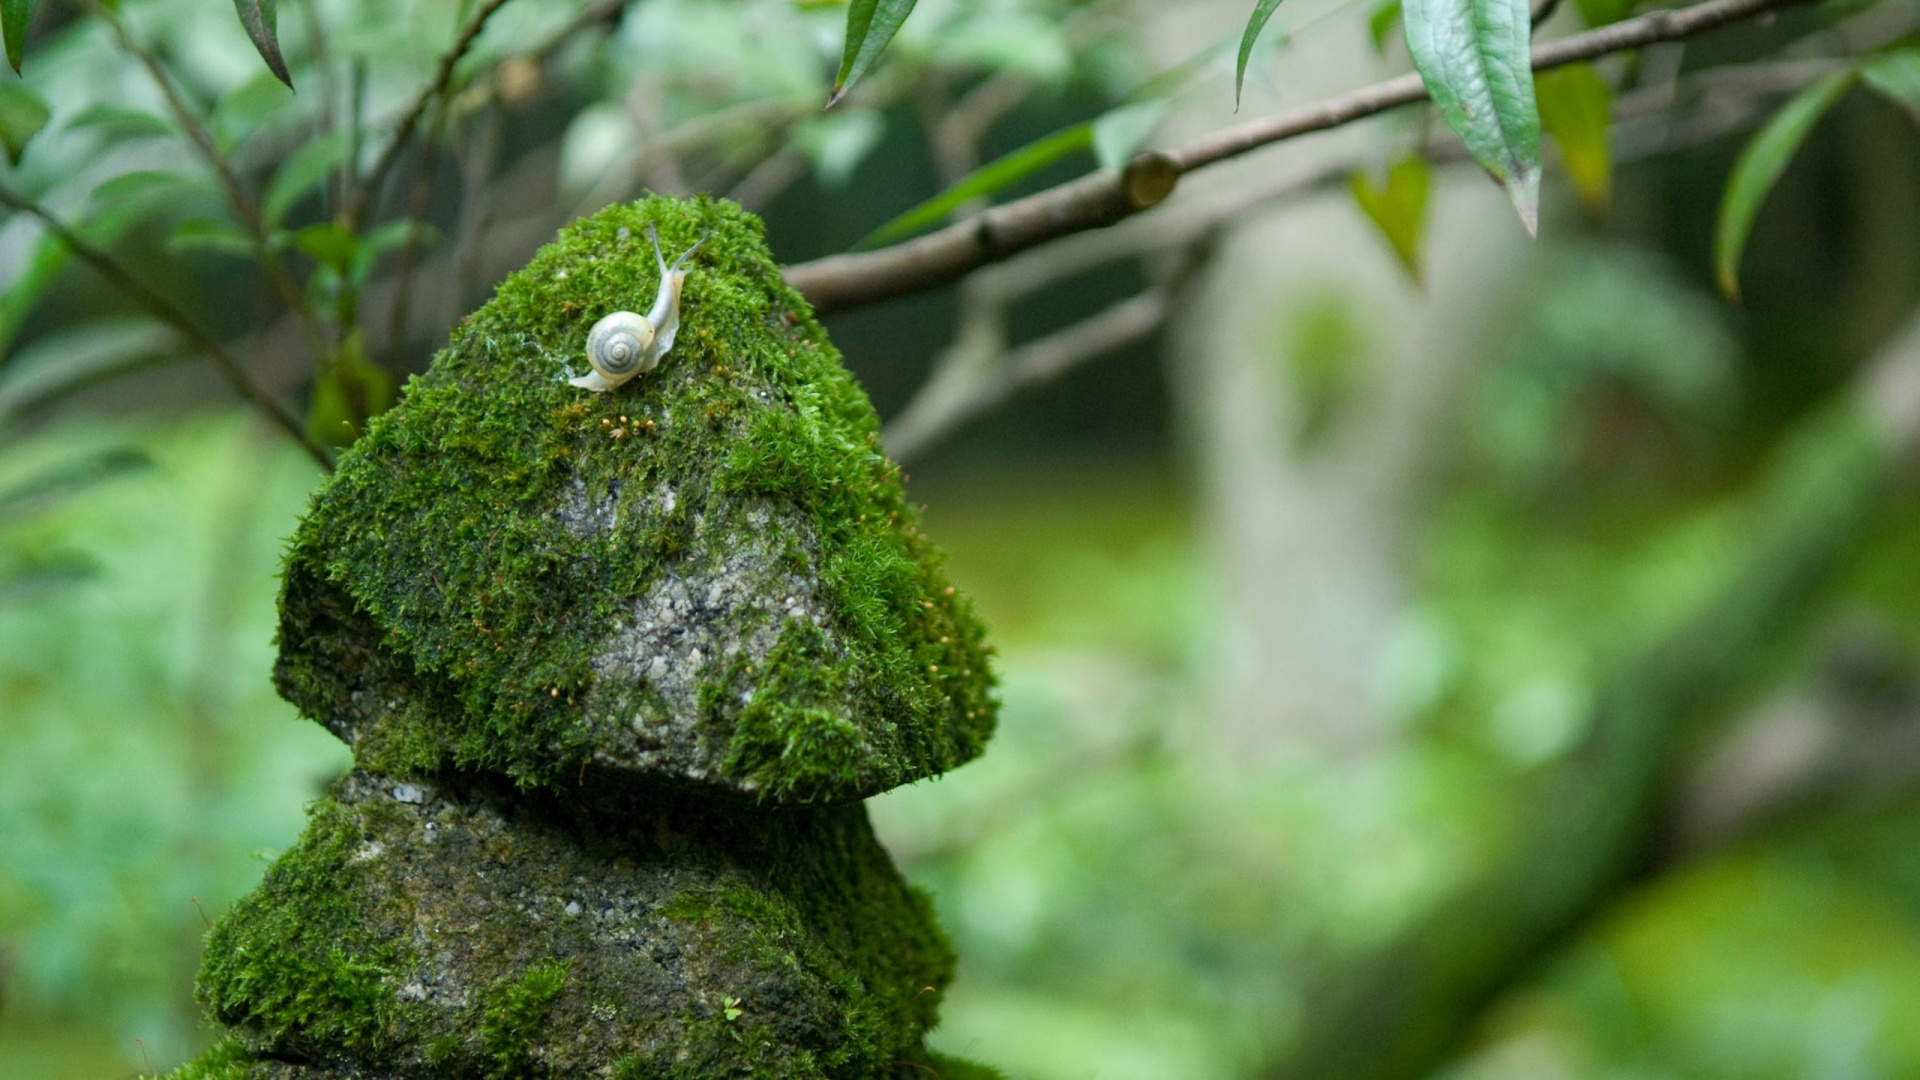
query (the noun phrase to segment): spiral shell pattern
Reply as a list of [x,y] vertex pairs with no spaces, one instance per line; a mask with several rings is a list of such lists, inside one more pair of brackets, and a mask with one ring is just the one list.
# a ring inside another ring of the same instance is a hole
[[624,380],[642,371],[655,335],[654,328],[646,317],[632,312],[619,311],[602,318],[590,329],[587,341],[587,357],[593,368],[611,381]]

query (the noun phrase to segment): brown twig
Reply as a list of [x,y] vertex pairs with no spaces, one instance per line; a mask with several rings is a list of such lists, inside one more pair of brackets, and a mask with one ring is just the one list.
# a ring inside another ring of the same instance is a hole
[[[418,255],[417,228],[405,237],[396,256],[396,298],[390,313],[388,369],[397,376],[403,372],[410,329],[411,294]],[[446,119],[447,110],[443,102],[434,111],[427,138],[422,142],[416,161],[406,214],[407,219],[417,224],[424,221],[436,177],[437,157],[434,148]]]
[[[938,287],[978,267],[1073,233],[1107,226],[1160,203],[1181,175],[1287,139],[1334,128],[1428,97],[1418,74],[1407,74],[1329,100],[1215,132],[1169,152],[1140,154],[1122,170],[1099,172],[993,208],[945,228],[880,250],[832,256],[786,268],[786,278],[822,315]],[[1532,56],[1536,71],[1656,43],[1689,37],[1809,0],[1708,0],[1685,10],[1655,12],[1535,47]]]
[[232,162],[222,153],[197,112],[191,107],[155,53],[133,39],[117,12],[96,1],[89,5],[107,24],[119,48],[139,62],[160,91],[168,109],[201,158],[214,173],[232,209],[257,242],[259,263],[269,282],[285,304],[301,319],[317,361],[329,352],[326,337],[311,303],[269,241],[267,222],[250,189],[233,169]]
[[[1153,288],[1047,337],[986,358],[974,358],[967,371],[945,371],[938,367],[883,434],[888,453],[900,462],[919,457],[984,413],[1072,368],[1156,331],[1174,308],[1164,288]],[[1311,196],[1342,190],[1365,159],[1355,158],[1230,194],[1207,203],[1105,231],[1080,234],[994,267],[994,288],[1001,297],[1034,295],[1057,281],[1122,258],[1142,256],[1193,243],[1229,227],[1233,221]],[[1810,58],[1710,70],[1691,77],[1680,87],[1683,97],[1699,99],[1697,106],[1673,116],[1674,93],[1667,87],[1626,95],[1615,101],[1615,166],[1714,140],[1757,123],[1770,103],[1834,70],[1839,60]],[[1465,164],[1470,159],[1456,140],[1435,140],[1418,150],[1434,166]]]
[[1175,265],[1160,283],[1061,330],[975,364],[945,380],[930,379],[897,420],[887,426],[882,438],[887,454],[897,462],[907,463],[982,415],[1023,392],[1052,382],[1076,367],[1153,333],[1166,322],[1196,271],[1203,265],[1216,245],[1217,235],[1211,231],[1189,240]]
[[37,202],[0,185],[0,203],[37,218],[68,250],[130,299],[179,333],[188,343],[208,357],[232,388],[301,446],[325,470],[331,471],[333,463],[325,451],[309,438],[299,420],[252,381],[238,362],[221,346],[205,334],[185,312],[133,275],[108,253],[89,243]]
[[434,75],[420,90],[401,118],[374,165],[358,186],[345,214],[351,230],[359,231],[387,175],[392,169],[430,106],[445,94],[452,81],[455,68],[468,52],[490,18],[508,0],[482,0],[463,26],[452,46],[442,56]]

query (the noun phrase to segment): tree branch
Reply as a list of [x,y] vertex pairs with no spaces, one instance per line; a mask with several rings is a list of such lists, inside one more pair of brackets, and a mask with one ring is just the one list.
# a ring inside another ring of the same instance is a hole
[[4,186],[0,186],[0,203],[36,218],[74,254],[102,277],[154,317],[168,325],[211,360],[231,387],[242,397],[295,440],[324,470],[331,471],[334,463],[324,450],[309,438],[299,420],[255,384],[235,359],[201,330],[185,312],[133,275],[108,253],[92,245],[38,203]]
[[[345,215],[352,232],[359,232],[387,175],[395,165],[430,105],[444,94],[451,83],[455,68],[468,52],[490,18],[508,0],[482,0],[463,26],[456,40],[442,57],[433,78],[423,86],[401,118],[375,164],[359,185]],[[569,32],[586,23],[569,23]],[[594,5],[590,12],[597,12],[601,5]]]
[[[1341,126],[1428,97],[1418,74],[1406,74],[1332,99],[1212,133],[1171,151],[1142,153],[1121,170],[1099,172],[996,207],[932,233],[875,251],[835,255],[786,268],[785,277],[823,315],[938,287],[978,267],[1077,232],[1105,227],[1160,203],[1182,175],[1287,139]],[[1810,0],[1709,0],[1680,11],[1657,11],[1535,47],[1532,56],[1536,71],[1656,43],[1689,37]]]
[[[1154,332],[1176,307],[1158,286],[1047,337],[999,354],[973,358],[951,371],[940,363],[882,436],[889,454],[902,462],[922,456],[982,414],[1084,362],[1091,361]],[[1058,281],[1120,258],[1142,256],[1204,241],[1244,216],[1315,195],[1346,189],[1349,177],[1366,162],[1358,157],[1258,186],[1108,230],[1079,234],[993,267],[993,289],[999,297],[1033,295]],[[1717,139],[1755,124],[1770,104],[1835,69],[1840,61],[1813,58],[1713,69],[1687,79],[1677,96],[1695,104],[1676,112],[1674,87],[1664,86],[1627,95],[1615,101],[1615,166]],[[1435,166],[1464,164],[1470,160],[1457,140],[1435,138],[1419,150]]]
[[1020,393],[1050,383],[1073,368],[1153,333],[1166,321],[1195,272],[1209,256],[1215,238],[1210,234],[1189,243],[1177,266],[1159,284],[1065,328],[994,357],[988,357],[949,378],[932,377],[882,435],[886,453],[897,462],[909,462],[966,425]]

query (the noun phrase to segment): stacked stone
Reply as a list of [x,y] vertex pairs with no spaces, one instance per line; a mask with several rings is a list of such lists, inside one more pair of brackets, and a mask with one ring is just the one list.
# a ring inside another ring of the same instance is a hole
[[[610,209],[569,228],[468,320],[396,408],[375,421],[318,495],[290,545],[281,608],[279,689],[292,703],[352,746],[356,766],[313,810],[309,830],[210,936],[198,993],[229,1038],[182,1074],[200,1077],[846,1077],[978,1075],[922,1048],[953,962],[926,898],[905,883],[875,840],[859,799],[970,760],[990,735],[995,711],[983,632],[918,529],[868,402],[766,252],[758,220],[727,203],[654,200]],[[648,224],[671,253],[708,237],[689,265],[678,340],[659,368],[606,394],[576,388],[588,326],[613,310],[647,311],[659,283]]]

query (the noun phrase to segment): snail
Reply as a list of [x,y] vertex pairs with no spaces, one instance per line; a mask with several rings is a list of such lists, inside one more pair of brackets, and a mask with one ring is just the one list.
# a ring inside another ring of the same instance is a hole
[[586,349],[592,369],[588,374],[570,379],[569,384],[598,392],[610,391],[636,375],[653,369],[671,348],[678,330],[680,297],[686,273],[681,266],[708,239],[705,235],[668,265],[661,254],[654,224],[648,226],[661,276],[655,303],[647,316],[620,310],[597,321],[589,331]]

